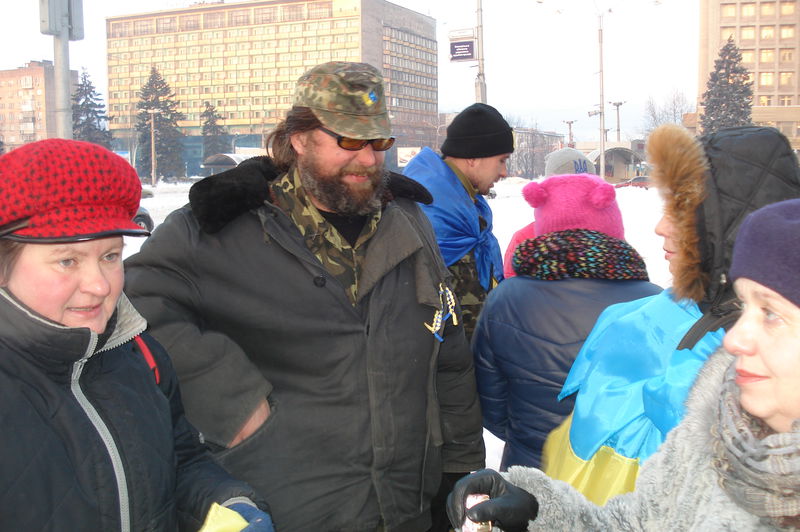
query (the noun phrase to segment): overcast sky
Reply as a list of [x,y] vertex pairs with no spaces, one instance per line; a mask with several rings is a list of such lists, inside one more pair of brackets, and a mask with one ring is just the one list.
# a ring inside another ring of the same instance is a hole
[[[605,101],[626,102],[620,107],[622,140],[638,137],[642,128],[645,103],[650,96],[661,105],[675,90],[685,94],[690,103],[695,101],[697,86],[698,25],[698,0],[483,0],[485,70],[488,103],[518,122],[567,135],[566,120],[572,120],[576,141],[599,140],[599,118],[587,116],[599,104],[599,15],[603,13],[604,82]],[[476,26],[476,0],[393,0],[397,4],[436,18],[439,47],[439,111],[456,112],[475,101],[474,81],[477,70],[473,63],[449,61],[449,32]],[[190,5],[193,0],[84,0],[85,40],[70,43],[71,69],[86,68],[102,95],[106,96],[105,45],[105,17]],[[14,69],[31,60],[53,59],[52,37],[39,34],[38,2],[34,0],[3,0],[0,28],[0,69]],[[614,107],[606,103],[606,128],[610,128],[608,140],[616,139],[616,116]]]

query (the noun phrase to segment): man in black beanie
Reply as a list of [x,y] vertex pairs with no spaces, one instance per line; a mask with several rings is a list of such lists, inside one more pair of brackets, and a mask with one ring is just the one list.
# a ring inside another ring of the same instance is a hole
[[499,179],[507,176],[507,160],[515,148],[512,129],[496,108],[480,103],[474,103],[458,114],[447,128],[447,137],[441,147],[441,157],[428,147],[424,148],[406,166],[404,173],[424,185],[434,197],[433,204],[421,206],[433,225],[440,249],[447,265],[454,276],[454,290],[460,302],[466,335],[471,338],[478,315],[488,292],[503,278],[502,255],[496,238],[492,233],[492,212],[484,196]]

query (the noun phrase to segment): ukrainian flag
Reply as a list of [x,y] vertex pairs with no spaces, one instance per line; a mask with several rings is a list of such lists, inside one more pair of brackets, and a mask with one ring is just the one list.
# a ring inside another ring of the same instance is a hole
[[698,306],[689,300],[674,302],[670,290],[657,295],[608,307],[600,316],[571,369],[558,399],[577,393],[573,414],[548,436],[543,452],[544,471],[550,477],[568,482],[596,504],[602,505],[613,496],[633,490],[640,464],[656,451],[670,430],[679,423],[684,414],[684,403],[698,372],[710,354],[721,345],[724,329],[708,333],[691,349],[676,349],[683,336],[702,314]]

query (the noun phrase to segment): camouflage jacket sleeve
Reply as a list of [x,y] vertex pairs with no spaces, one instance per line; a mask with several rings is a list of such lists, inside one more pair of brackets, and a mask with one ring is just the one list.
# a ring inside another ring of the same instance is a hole
[[449,267],[449,269],[453,276],[453,289],[461,307],[465,333],[468,341],[471,340],[476,325],[477,319],[488,293],[480,284],[476,265],[472,251],[470,252]]

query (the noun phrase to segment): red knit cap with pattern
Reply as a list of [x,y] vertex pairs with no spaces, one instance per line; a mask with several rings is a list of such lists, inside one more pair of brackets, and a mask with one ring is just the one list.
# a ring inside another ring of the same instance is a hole
[[[99,145],[86,142],[61,139],[49,139],[24,145],[0,157],[0,235],[15,240],[59,241],[82,240],[121,234],[132,235],[147,235],[145,231],[132,221],[137,211],[141,195],[141,184],[136,172],[124,159]],[[26,226],[9,231],[13,227],[18,227],[18,222]]]

